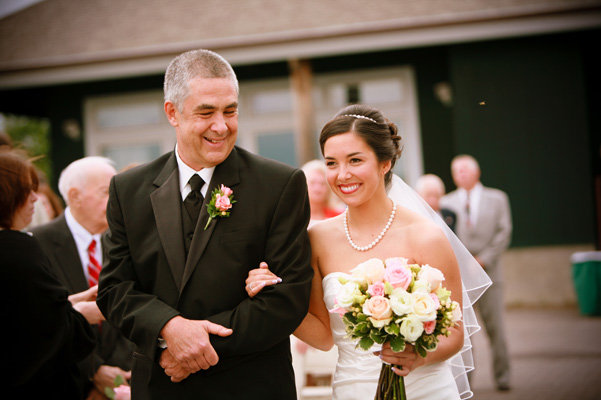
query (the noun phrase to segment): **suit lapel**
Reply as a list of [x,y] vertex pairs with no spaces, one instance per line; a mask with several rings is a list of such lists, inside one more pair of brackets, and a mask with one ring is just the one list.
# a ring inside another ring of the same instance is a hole
[[175,282],[180,292],[182,287],[181,280],[184,271],[185,259],[185,251],[183,241],[183,231],[181,217],[181,207],[182,201],[179,186],[179,178],[177,164],[174,153],[166,162],[164,167],[153,183],[158,188],[150,194],[151,203],[155,217],[158,234],[165,254]]
[[57,234],[54,239],[55,245],[54,255],[63,272],[68,283],[69,290],[73,293],[81,292],[89,287],[85,277],[82,264],[76,244],[65,219],[64,213],[57,222],[59,223]]
[[192,274],[206,248],[207,245],[216,226],[219,222],[219,218],[212,220],[206,230],[203,230],[209,218],[207,210],[207,205],[211,199],[211,195],[214,189],[220,187],[221,184],[232,188],[240,182],[239,171],[239,164],[236,149],[234,148],[226,160],[215,168],[210,184],[201,209],[200,216],[197,223],[185,266],[183,280],[180,290],[180,294]]

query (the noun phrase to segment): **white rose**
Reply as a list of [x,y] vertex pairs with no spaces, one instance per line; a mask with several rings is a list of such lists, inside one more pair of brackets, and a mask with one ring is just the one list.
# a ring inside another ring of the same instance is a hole
[[386,326],[391,320],[392,313],[390,305],[388,299],[382,296],[374,296],[364,302],[363,307],[363,313],[369,316],[369,318],[372,323],[374,327],[379,328]]
[[359,286],[354,282],[350,281],[343,285],[342,285],[336,296],[336,303],[341,307],[346,308],[351,307],[354,301],[356,295],[360,295]]
[[420,293],[429,294],[431,291],[430,285],[429,281],[422,279],[418,279],[414,281],[412,289],[412,293]]
[[436,314],[437,308],[436,304],[432,298],[428,293],[423,293],[419,292],[412,294],[413,300],[413,312],[420,321],[425,322],[431,321],[436,319]]
[[394,313],[399,316],[402,316],[409,313],[413,310],[413,299],[412,295],[402,288],[397,288],[393,290],[390,296],[390,301],[391,307]]
[[415,342],[422,334],[424,330],[423,322],[418,319],[416,315],[411,315],[411,314],[402,319],[400,327],[400,332],[407,342]]
[[452,322],[455,323],[461,321],[462,317],[462,313],[460,304],[456,301],[453,301],[452,304],[454,308],[453,307],[452,314]]
[[376,258],[372,258],[360,264],[354,268],[351,272],[352,279],[360,283],[366,283],[370,284],[376,282],[382,281],[384,276],[385,270],[384,264],[381,260]]
[[418,279],[422,279],[428,281],[430,285],[432,291],[436,290],[442,283],[445,279],[443,273],[438,269],[426,264],[422,266],[420,271],[418,275]]

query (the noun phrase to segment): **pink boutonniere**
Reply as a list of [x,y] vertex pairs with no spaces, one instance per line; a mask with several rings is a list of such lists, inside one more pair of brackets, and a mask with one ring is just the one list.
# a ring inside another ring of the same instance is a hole
[[211,199],[207,206],[209,217],[204,229],[206,230],[213,219],[219,217],[229,217],[232,206],[235,202],[233,194],[233,190],[226,186],[222,184],[212,192]]

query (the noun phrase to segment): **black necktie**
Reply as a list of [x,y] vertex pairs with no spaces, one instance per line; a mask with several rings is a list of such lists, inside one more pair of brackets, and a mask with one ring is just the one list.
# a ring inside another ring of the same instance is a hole
[[205,182],[199,175],[195,174],[190,178],[189,183],[191,187],[191,192],[187,196],[184,201],[184,205],[191,219],[195,224],[198,219],[199,215],[202,205],[203,201],[203,197],[200,191]]

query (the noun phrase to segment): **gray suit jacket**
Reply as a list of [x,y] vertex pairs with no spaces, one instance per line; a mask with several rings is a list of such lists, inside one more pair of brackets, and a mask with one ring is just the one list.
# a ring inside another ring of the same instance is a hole
[[456,234],[470,252],[484,262],[488,274],[493,282],[500,282],[502,278],[502,272],[498,265],[501,254],[508,247],[511,238],[512,226],[510,207],[508,198],[505,192],[494,188],[483,187],[478,208],[478,213],[475,226],[468,227],[465,205],[457,190],[449,193],[441,199],[441,206],[451,209],[456,212],[457,216]]

